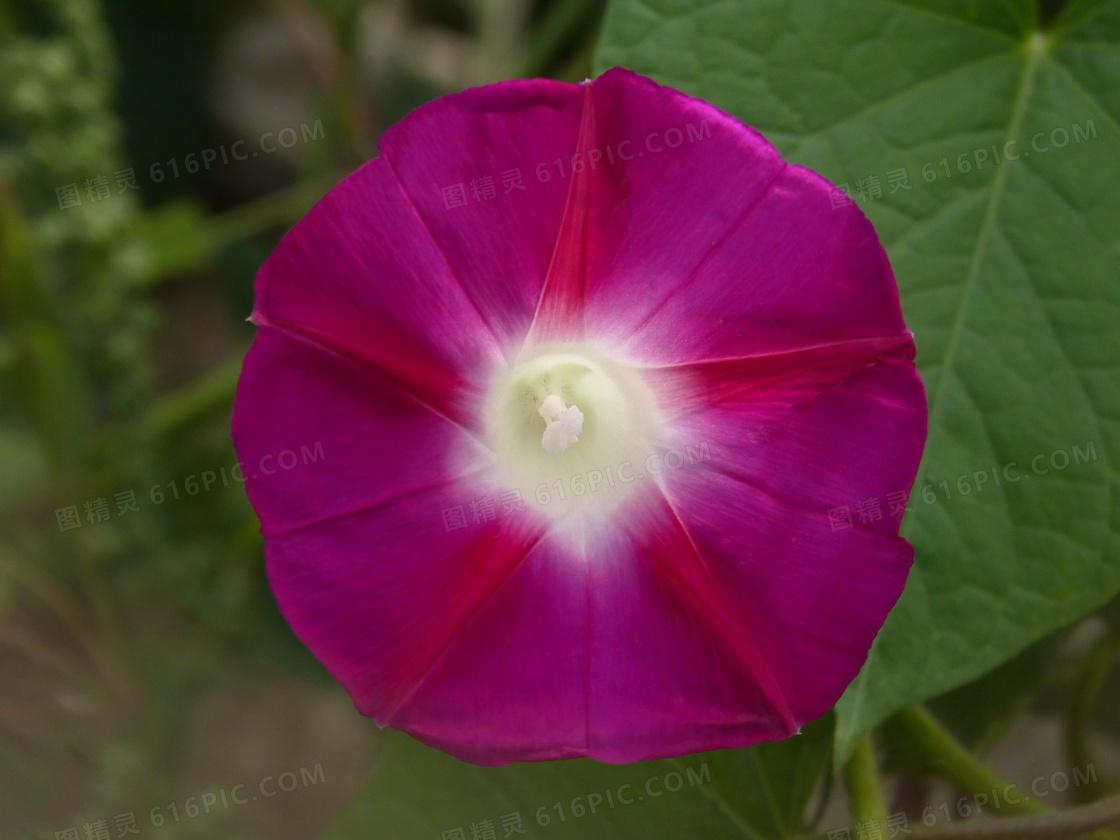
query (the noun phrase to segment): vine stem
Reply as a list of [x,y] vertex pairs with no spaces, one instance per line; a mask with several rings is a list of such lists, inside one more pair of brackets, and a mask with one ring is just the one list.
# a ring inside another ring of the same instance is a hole
[[235,394],[245,352],[240,352],[229,362],[176,391],[153,402],[143,417],[143,426],[146,431],[164,439],[170,438],[199,420],[228,410]]
[[1005,793],[1013,786],[1008,781],[986,765],[965,747],[948,731],[922,705],[915,705],[903,710],[895,716],[895,720],[911,741],[925,756],[933,761],[942,774],[962,792],[979,792],[992,791],[1005,794],[1002,799],[1007,811],[1016,814],[1040,814],[1051,810],[1036,799],[1030,799],[1020,794],[1014,802]]
[[1120,795],[1115,795],[1089,805],[1075,807],[1058,812],[988,820],[973,820],[950,824],[934,830],[916,830],[913,837],[922,840],[1063,840],[1082,836],[1106,827],[1120,826]]
[[[1086,652],[1078,666],[1069,695],[1066,710],[1065,740],[1068,753],[1075,766],[1087,766],[1092,764],[1092,752],[1088,743],[1093,713],[1108,678],[1120,658],[1120,634],[1110,629]],[[1075,787],[1074,796],[1084,805],[1086,791]],[[1105,786],[1116,790],[1105,778]]]
[[954,837],[1003,838],[1026,838],[1030,839],[1076,837],[1093,832],[1093,840],[1116,840],[1116,833],[1097,830],[1120,823],[1120,798],[1110,797],[1092,805],[1055,812],[1039,801],[1020,794],[1015,801],[1006,795],[1015,786],[986,765],[966,748],[921,705],[915,705],[897,713],[895,720],[916,747],[932,760],[945,777],[962,792],[994,791],[1002,796],[1001,810],[1022,816],[989,821],[970,821],[927,832],[919,832],[922,838]]
[[875,759],[873,742],[870,734],[866,734],[860,741],[845,769],[845,785],[847,792],[853,821],[858,825],[876,825],[885,830],[887,823],[886,803],[881,779]]

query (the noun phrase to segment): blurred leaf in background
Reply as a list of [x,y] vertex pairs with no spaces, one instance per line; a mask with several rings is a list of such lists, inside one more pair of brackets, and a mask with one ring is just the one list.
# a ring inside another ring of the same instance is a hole
[[716,839],[787,840],[803,833],[802,817],[827,762],[833,726],[830,718],[807,726],[803,733],[784,742],[745,749],[702,753],[676,759],[612,766],[586,759],[509,765],[497,768],[472,766],[423,745],[402,734],[393,734],[377,771],[338,823],[325,836],[326,840],[354,840],[367,836],[371,827],[401,840],[439,837],[458,828],[471,832],[517,824],[526,838],[584,838],[701,836]]

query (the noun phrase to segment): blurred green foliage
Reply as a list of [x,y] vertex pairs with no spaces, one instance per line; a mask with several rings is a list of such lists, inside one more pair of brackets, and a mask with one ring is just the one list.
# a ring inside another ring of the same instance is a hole
[[[337,691],[276,611],[264,576],[259,526],[236,480],[228,423],[233,390],[252,331],[243,320],[252,305],[252,277],[280,235],[340,178],[374,152],[379,130],[433,96],[513,70],[523,54],[542,72],[584,77],[600,3],[517,5],[478,7],[453,0],[392,4],[346,0],[161,4],[108,0],[5,0],[0,5],[0,497],[5,514],[0,527],[0,835],[43,836],[133,807],[172,801],[181,792],[193,736],[188,723],[231,673],[251,673],[261,685],[295,676]],[[272,131],[289,124],[319,125],[311,141],[261,164],[229,160],[198,170],[204,151],[255,141],[253,123],[221,118],[216,97],[274,97],[259,124]],[[201,823],[143,827],[157,836],[231,836],[229,815]],[[504,44],[487,39],[487,27],[508,11],[526,22]],[[237,64],[246,52],[257,64]]]

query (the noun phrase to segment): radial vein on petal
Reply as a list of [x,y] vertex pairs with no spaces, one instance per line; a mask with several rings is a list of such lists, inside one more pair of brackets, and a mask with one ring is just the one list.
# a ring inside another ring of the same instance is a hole
[[473,607],[467,609],[461,619],[448,634],[438,653],[426,664],[405,696],[385,714],[381,726],[392,726],[394,717],[405,707],[420,688],[425,680],[443,658],[466,626],[475,619],[530,555],[534,553],[551,533],[554,526],[550,523],[517,560],[511,564],[508,570]]
[[[542,315],[555,319],[555,313],[548,310],[549,304],[558,300],[558,296],[566,292],[571,293],[571,287],[556,287],[562,280],[566,247],[570,247],[569,239],[573,234],[574,215],[583,217],[578,222],[584,226],[577,239],[580,255],[579,265],[574,279],[579,285],[578,309],[582,327],[585,332],[585,318],[584,309],[586,286],[586,264],[587,224],[592,182],[591,169],[585,169],[583,173],[574,173],[568,187],[564,208],[544,281],[526,337],[526,343],[541,329]],[[587,134],[594,131],[594,115],[591,83],[585,83],[583,104],[573,159],[590,140]],[[583,207],[579,206],[582,192]]]
[[[793,381],[829,366],[832,360],[825,358],[817,360],[805,359],[798,364],[799,357],[809,356],[812,352],[836,348],[852,349],[866,347],[866,352],[851,355],[844,367],[837,369],[834,377],[827,382],[820,382],[815,393],[808,394],[797,402],[803,402],[813,398],[827,387],[834,387],[851,377],[853,373],[891,358],[891,354],[912,344],[913,338],[909,332],[897,336],[849,340],[825,343],[781,352],[703,360],[662,366],[643,366],[649,374],[681,374],[684,378],[691,372],[699,373],[707,369],[709,377],[718,371],[719,366],[786,357],[789,366],[782,370],[763,372],[727,371],[726,378],[740,383],[714,393],[698,388],[690,399],[676,398],[686,406],[677,411],[667,411],[664,420],[668,422],[702,411],[760,388],[782,382]],[[688,392],[689,383],[685,379],[679,387]]]
[[765,197],[790,165],[782,161],[774,176],[760,192],[729,226],[712,246],[706,250],[701,258],[685,277],[677,284],[654,306],[649,311],[643,319],[631,329],[632,337],[627,344],[627,348],[637,339],[642,328],[660,312],[678,292],[686,287],[712,255],[716,253],[730,237],[753,213],[762,203]]
[[912,340],[912,335],[908,332],[891,336],[867,337],[821,342],[794,348],[730,356],[698,359],[662,364],[631,363],[630,367],[641,369],[656,370],[686,369],[695,366],[787,356],[791,356],[808,351],[866,344],[893,343],[898,347]]
[[460,480],[484,474],[492,468],[488,466],[481,468],[467,471],[424,486],[396,493],[388,497],[375,500],[344,510],[333,512],[318,518],[273,531],[262,529],[262,536],[271,538],[294,532],[359,513],[371,511],[409,497],[422,494],[454,483]]
[[494,329],[456,272],[450,259],[415,202],[404,186],[390,158],[382,153],[382,158],[392,174],[402,194],[417,219],[423,227],[433,245],[440,254],[447,266],[448,272],[460,289],[464,297],[478,315],[480,321],[489,333],[497,350],[505,359],[508,365],[510,360]]
[[[695,560],[708,582],[721,610],[732,636],[736,635],[740,637],[735,645],[736,654],[747,654],[739,658],[740,662],[752,676],[772,710],[777,713],[782,723],[792,731],[796,731],[799,725],[794,717],[784,692],[747,628],[735,618],[734,612],[724,599],[719,586],[691,534],[670,498],[667,488],[659,480],[657,487],[676,524],[689,546]],[[747,647],[746,652],[740,649],[741,644]]]
[[298,325],[273,320],[260,313],[254,313],[253,320],[255,324],[271,328],[292,338],[306,342],[320,350],[370,371],[378,376],[429,412],[453,425],[480,445],[485,446],[484,442],[478,434],[447,415],[405,385],[398,376],[392,376],[389,372],[374,365],[359,356],[349,353],[312,331],[301,329]]

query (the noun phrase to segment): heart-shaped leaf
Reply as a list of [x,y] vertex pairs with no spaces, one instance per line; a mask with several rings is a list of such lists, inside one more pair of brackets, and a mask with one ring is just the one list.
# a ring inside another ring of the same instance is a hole
[[[611,0],[597,58],[598,71],[619,64],[705,99],[761,130],[789,160],[811,167],[843,187],[874,223],[893,263],[930,401],[930,438],[902,531],[916,546],[916,562],[904,594],[873,646],[865,667],[837,706],[837,760],[845,760],[860,736],[891,713],[976,678],[1048,633],[1095,608],[1120,589],[1120,482],[1120,24],[1119,0],[1074,0],[1049,20],[1050,3],[1010,0]],[[857,212],[838,195],[836,212]]]

